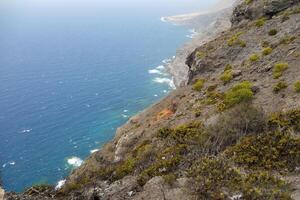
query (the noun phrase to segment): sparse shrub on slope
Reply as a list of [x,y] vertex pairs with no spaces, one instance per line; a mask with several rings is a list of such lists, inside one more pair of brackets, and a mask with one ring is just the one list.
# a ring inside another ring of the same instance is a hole
[[300,92],[300,81],[296,81],[294,84],[294,89],[296,92]]
[[273,50],[271,47],[267,47],[263,49],[262,54],[265,56],[271,54]]
[[295,137],[286,132],[272,131],[274,132],[264,133],[256,135],[247,136],[241,140],[238,144],[226,150],[226,155],[230,158],[237,164],[242,166],[246,166],[250,169],[280,170],[279,171],[285,170],[294,171],[296,167],[300,166],[300,141],[299,137]]
[[155,161],[153,162],[140,173],[138,177],[138,181],[139,185],[143,186],[143,185],[154,176],[167,176],[169,175],[176,170],[177,167],[183,159],[183,154],[187,152],[186,151],[187,146],[183,144],[179,144],[171,147],[167,147],[163,150],[162,150],[160,154],[157,155]]
[[233,78],[232,70],[230,69],[226,69],[228,70],[225,70],[222,74],[220,78],[223,82],[225,84],[226,84],[232,80]]
[[239,32],[237,33],[230,38],[227,42],[227,45],[231,47],[231,46],[235,46],[246,47],[246,45],[245,41],[241,40],[240,37],[243,33],[241,32]]
[[197,91],[201,91],[204,85],[205,80],[203,79],[199,79],[197,80],[196,80],[193,86],[193,89]]
[[265,22],[266,22],[266,18],[262,17],[264,18],[261,18],[255,21],[255,25],[258,27],[260,27],[264,26]]
[[248,81],[244,81],[244,82],[234,85],[230,90],[225,93],[225,97],[224,102],[226,108],[232,107],[233,106],[239,103],[248,101],[252,100],[252,99],[254,95],[253,91],[251,89],[252,86],[250,82]]
[[251,62],[255,62],[259,60],[259,56],[257,54],[254,54],[250,55],[249,59]]
[[221,114],[221,115],[218,119],[215,124],[211,125],[208,129],[209,141],[205,143],[207,144],[206,150],[213,152],[218,152],[224,150],[226,147],[236,143],[240,138],[248,134],[252,133],[256,133],[264,131],[266,127],[266,120],[265,113],[261,109],[257,108],[250,104],[243,103]]
[[268,126],[272,129],[279,129],[280,131],[290,129],[288,130],[300,131],[300,110],[298,109],[293,109],[295,110],[290,110],[286,112],[279,112],[273,113],[269,116],[268,121]]
[[287,70],[288,66],[288,63],[278,63],[274,65],[273,76],[274,79],[277,79],[281,77],[282,76],[284,71]]
[[273,88],[273,90],[276,94],[277,93],[286,88],[287,88],[287,84],[283,81],[280,81],[280,82],[276,84]]
[[279,199],[290,200],[291,198],[289,192],[288,185],[282,180],[273,176],[271,173],[264,171],[254,171],[244,175],[239,168],[233,167],[226,159],[215,157],[205,157],[194,163],[189,171],[189,176],[191,179],[188,186],[199,199],[240,199],[251,200],[258,199],[256,200],[265,199]]
[[167,139],[169,143],[184,144],[197,144],[201,139],[203,131],[203,126],[201,122],[192,122],[185,125],[178,126],[178,127],[174,129],[164,128],[160,129],[157,134],[157,136],[163,139]]
[[273,36],[277,34],[279,32],[275,29],[270,29],[272,30],[269,30],[268,34],[271,36]]
[[[201,199],[225,199],[237,192],[242,182],[242,178],[238,171],[234,168],[232,168],[226,160],[221,159],[214,157],[211,158],[207,157],[208,158],[203,158],[193,164],[189,171],[189,176],[193,179],[190,183],[190,188],[191,186],[193,192]],[[227,190],[227,194],[224,193],[224,190]]]

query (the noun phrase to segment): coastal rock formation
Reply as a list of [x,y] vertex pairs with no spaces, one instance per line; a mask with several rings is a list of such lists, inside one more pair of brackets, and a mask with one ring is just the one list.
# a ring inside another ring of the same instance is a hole
[[4,198],[4,191],[0,186],[0,200],[3,200]]
[[204,44],[210,41],[216,37],[223,31],[228,30],[231,25],[230,19],[232,12],[233,6],[240,1],[232,0],[225,1],[221,1],[216,4],[212,10],[202,13],[194,13],[190,14],[173,16],[169,17],[163,17],[164,21],[169,22],[176,25],[183,25],[191,28],[194,30],[195,34],[192,39],[177,50],[175,58],[169,63],[167,65],[168,70],[174,79],[174,84],[179,87],[186,85],[189,81],[189,68],[185,63],[186,57],[194,51],[199,45]]
[[[189,77],[187,84],[175,90],[159,102],[133,117],[124,125],[118,129],[115,138],[104,146],[100,151],[94,153],[77,169],[67,178],[66,183],[61,189],[56,191],[50,187],[35,186],[21,194],[11,193],[6,194],[7,199],[56,199],[60,200],[99,199],[133,199],[137,200],[180,199],[299,199],[300,133],[300,34],[300,4],[295,1],[291,4],[286,4],[281,1],[272,1],[252,0],[242,4],[235,8],[232,27],[207,42],[199,41],[195,50],[184,60],[188,67]],[[256,9],[254,14],[244,10],[245,6]],[[272,8],[265,7],[268,1]]]
[[239,5],[234,9],[233,14],[231,20],[232,24],[236,25],[237,24],[244,20],[252,20],[257,19],[263,17],[271,17],[279,12],[284,10],[297,3],[299,3],[299,0],[273,0],[259,1],[255,1],[249,0],[251,1],[245,1]]

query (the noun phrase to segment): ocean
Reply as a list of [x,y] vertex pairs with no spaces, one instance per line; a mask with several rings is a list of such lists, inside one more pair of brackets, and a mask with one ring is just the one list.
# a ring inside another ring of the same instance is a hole
[[113,138],[116,128],[125,123],[130,117],[162,98],[174,89],[172,79],[165,70],[164,65],[176,53],[176,49],[188,40],[189,33],[186,27],[173,26],[160,20],[161,16],[177,14],[194,11],[196,3],[199,8],[210,5],[212,1],[206,4],[193,0],[183,2],[176,0],[163,2],[148,1],[142,2],[133,0],[125,1],[67,0],[63,1],[53,0],[40,1],[36,0],[5,0],[0,2],[0,131],[0,176],[4,188],[9,191],[21,191],[34,184],[46,183],[55,184],[69,174],[71,170],[80,165],[87,156],[100,148],[102,144]]

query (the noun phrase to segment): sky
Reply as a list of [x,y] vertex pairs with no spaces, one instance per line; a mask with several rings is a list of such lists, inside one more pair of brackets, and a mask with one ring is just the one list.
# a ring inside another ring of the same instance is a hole
[[[101,12],[115,12],[115,14],[120,13],[126,13],[126,11],[135,12],[137,13],[142,12],[146,9],[152,12],[156,12],[162,15],[173,15],[204,10],[210,5],[215,4],[219,0],[1,0],[0,4],[2,12],[9,11],[13,11],[10,9],[15,9],[22,8],[23,12],[27,10],[39,12],[53,12],[54,16],[56,12],[66,12],[69,10],[78,10],[78,12],[84,12],[86,11],[91,12],[94,10]],[[19,6],[15,6],[14,3],[18,5]]]

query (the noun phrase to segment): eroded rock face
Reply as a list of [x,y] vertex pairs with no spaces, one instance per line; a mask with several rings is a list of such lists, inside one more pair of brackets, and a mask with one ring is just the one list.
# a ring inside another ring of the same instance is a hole
[[251,20],[260,18],[265,16],[266,17],[271,17],[279,12],[280,12],[286,9],[294,4],[299,3],[299,0],[268,0],[264,1],[260,0],[254,0],[250,3],[248,3],[244,2],[236,7],[233,12],[233,14],[231,18],[232,25],[236,25],[245,20]]

